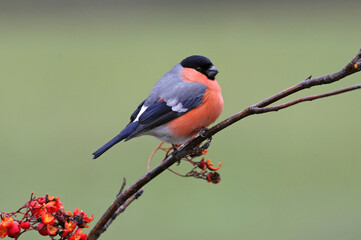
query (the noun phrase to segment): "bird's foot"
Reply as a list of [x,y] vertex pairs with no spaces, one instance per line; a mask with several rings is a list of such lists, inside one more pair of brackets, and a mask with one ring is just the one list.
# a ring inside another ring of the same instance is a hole
[[[199,132],[199,136],[203,137],[201,138],[206,138],[205,133],[205,132],[209,130],[208,128],[204,127],[205,128],[201,128],[199,131],[201,132]],[[208,139],[211,141],[212,140],[212,136],[211,135]]]

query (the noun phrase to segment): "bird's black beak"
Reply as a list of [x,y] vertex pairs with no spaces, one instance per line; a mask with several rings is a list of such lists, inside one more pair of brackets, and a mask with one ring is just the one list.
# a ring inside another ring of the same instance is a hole
[[207,77],[212,80],[214,80],[215,77],[218,73],[218,69],[214,66],[211,67],[205,72]]

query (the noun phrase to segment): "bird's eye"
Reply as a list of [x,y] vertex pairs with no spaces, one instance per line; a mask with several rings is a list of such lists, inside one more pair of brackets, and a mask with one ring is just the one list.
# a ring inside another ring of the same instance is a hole
[[200,72],[202,69],[201,67],[197,67],[196,70]]

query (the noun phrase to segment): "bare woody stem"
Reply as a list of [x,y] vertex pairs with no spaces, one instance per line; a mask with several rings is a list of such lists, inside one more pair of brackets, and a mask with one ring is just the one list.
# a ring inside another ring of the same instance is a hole
[[356,56],[347,64],[344,68],[337,72],[332,74],[326,75],[313,79],[309,78],[268,98],[234,115],[219,123],[207,131],[204,135],[207,138],[215,134],[225,128],[238,121],[243,118],[256,113],[254,111],[254,107],[259,108],[263,108],[284,98],[288,96],[304,89],[309,88],[320,85],[333,83],[361,70],[361,48]]
[[133,199],[134,200],[137,193],[145,185],[165,170],[184,157],[191,152],[193,148],[200,144],[207,139],[236,122],[244,118],[254,114],[260,114],[273,111],[277,111],[294,105],[301,102],[309,101],[350,91],[361,88],[361,84],[336,91],[322,94],[305,97],[288,102],[283,104],[270,107],[266,107],[286,97],[304,89],[325,84],[329,84],[342,79],[361,70],[361,49],[354,58],[341,70],[335,73],[315,78],[310,77],[303,81],[268,98],[256,104],[251,106],[236,114],[226,119],[204,132],[202,135],[195,138],[184,146],[175,154],[170,156],[156,167],[148,172],[129,187],[118,195],[116,199],[89,233],[88,240],[94,240],[98,238],[102,232],[104,232],[111,222],[109,222],[110,219],[114,219],[116,212],[130,204],[129,199]]
[[[120,206],[110,219],[108,219],[107,223],[102,227],[101,232],[101,233],[107,230],[107,229],[115,219],[118,215],[125,211],[125,210],[131,203],[142,195],[144,190],[142,187],[137,193],[133,195],[129,198],[121,205]],[[118,197],[120,196],[124,189],[126,184],[126,179],[127,178],[123,177],[123,182],[119,192],[116,197],[116,200],[114,201],[118,201]]]
[[361,84],[357,85],[356,85],[342,89],[322,94],[309,96],[300,98],[286,103],[274,106],[260,108],[258,107],[253,107],[251,108],[254,113],[259,114],[268,112],[277,111],[294,105],[302,102],[315,100],[318,99],[347,92],[355,90],[361,88]]

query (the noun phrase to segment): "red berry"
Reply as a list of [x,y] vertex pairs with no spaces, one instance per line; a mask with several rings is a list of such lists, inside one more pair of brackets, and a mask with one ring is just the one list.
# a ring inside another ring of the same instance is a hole
[[47,197],[43,196],[39,198],[38,197],[37,202],[40,204],[44,204],[46,202],[46,198]]
[[19,222],[15,221],[14,222],[8,229],[8,236],[11,238],[17,238],[19,236],[20,230]]
[[64,229],[60,234],[62,237],[66,237],[70,232],[68,229]]
[[58,233],[58,227],[48,224],[47,227],[47,231],[49,235],[54,236]]
[[40,207],[41,205],[36,202],[38,201],[34,201],[34,200],[30,202],[30,207],[34,208],[35,207]]
[[56,205],[55,207],[54,204],[51,204],[55,202],[49,202],[51,203],[46,204],[46,210],[47,208],[48,212],[53,213],[57,212],[59,209]]
[[208,173],[207,176],[207,181],[210,182],[211,182],[215,184],[219,183],[221,180],[221,179],[220,175],[216,172],[210,172],[212,173]]
[[38,226],[38,231],[42,236],[46,236],[49,235],[48,232],[46,225],[42,223],[39,223]]
[[49,235],[48,232],[49,231],[45,228],[40,230],[39,229],[39,233],[43,236],[45,236]]
[[30,227],[30,223],[28,222],[21,222],[20,224],[21,228],[25,229],[29,229]]
[[41,214],[43,210],[42,211],[41,206],[38,202],[34,201],[31,201],[30,203],[31,211],[32,215],[36,217],[40,217]]

